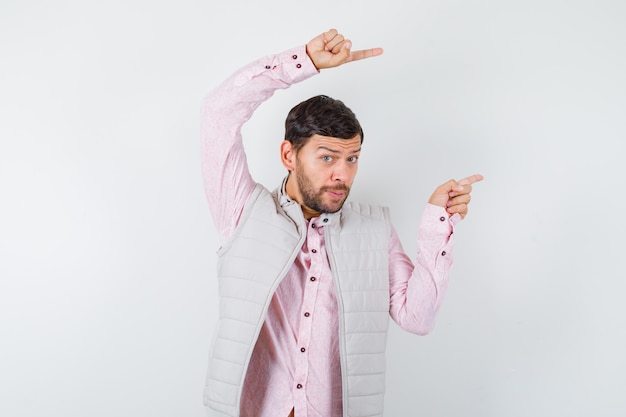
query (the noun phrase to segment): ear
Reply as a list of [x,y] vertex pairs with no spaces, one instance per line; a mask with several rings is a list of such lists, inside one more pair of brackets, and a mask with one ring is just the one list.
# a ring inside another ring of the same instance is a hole
[[292,143],[287,140],[283,140],[280,147],[281,161],[284,167],[290,172],[294,170],[296,166],[296,151],[293,146]]

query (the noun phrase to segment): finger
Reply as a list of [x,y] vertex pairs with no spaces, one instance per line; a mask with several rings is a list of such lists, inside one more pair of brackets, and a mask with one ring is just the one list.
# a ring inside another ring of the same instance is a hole
[[481,181],[485,178],[480,174],[475,174],[458,181],[458,183],[464,185],[471,184]]
[[341,48],[345,40],[344,36],[340,34],[337,34],[337,35],[327,42],[325,46],[325,49],[333,53],[338,53]]
[[325,43],[329,41],[338,34],[338,31],[336,29],[332,28],[328,30],[329,31],[323,33],[324,43],[325,41]]
[[463,194],[456,197],[452,198],[449,199],[447,203],[447,207],[451,207],[456,205],[463,204],[467,205],[470,203],[471,199],[471,195],[469,194]]
[[461,185],[457,183],[448,194],[451,198],[456,196],[463,195],[471,193],[472,189],[473,189],[471,185]]
[[378,56],[383,54],[383,49],[381,48],[371,48],[373,49],[369,49],[356,51],[351,52],[349,60],[350,62],[373,57]]
[[452,179],[443,184],[438,187],[435,191],[436,194],[446,195],[450,194],[456,190],[462,190],[462,186],[459,185],[456,181]]
[[335,29],[331,29],[327,32],[324,32],[324,39],[323,37],[324,43],[324,49],[328,51],[330,51],[331,48],[328,47],[328,44],[333,41],[333,39],[340,33]]
[[332,54],[336,55],[338,54],[345,55],[346,59],[349,55],[350,50],[351,46],[351,42],[348,40],[346,40],[339,43],[333,47],[330,51]]
[[468,212],[468,208],[467,204],[460,204],[449,207],[446,208],[446,212],[452,215],[457,213],[460,214],[463,219]]
[[347,44],[343,43],[341,48],[339,49],[337,53],[327,52],[329,56],[325,57],[326,63],[326,67],[335,67],[346,63],[349,57],[350,51]]

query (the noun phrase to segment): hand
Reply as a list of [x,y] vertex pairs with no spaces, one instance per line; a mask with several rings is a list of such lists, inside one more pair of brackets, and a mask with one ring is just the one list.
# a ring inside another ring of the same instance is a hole
[[306,44],[306,50],[308,55],[318,70],[339,66],[345,63],[381,55],[383,52],[382,48],[376,48],[351,52],[352,42],[346,39],[334,29],[330,30],[319,35]]
[[451,216],[457,213],[463,218],[465,217],[468,211],[468,205],[471,199],[472,184],[483,180],[483,176],[479,174],[476,174],[458,181],[451,180],[442,185],[437,188],[430,198],[429,203],[440,206],[445,208],[449,215]]

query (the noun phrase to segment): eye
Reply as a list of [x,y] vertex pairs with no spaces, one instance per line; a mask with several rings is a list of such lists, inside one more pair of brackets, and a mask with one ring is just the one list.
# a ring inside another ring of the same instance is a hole
[[331,156],[327,155],[321,157],[322,161],[327,162],[332,162],[333,158]]
[[349,157],[348,160],[349,163],[356,163],[358,161],[358,157],[356,156],[351,156],[353,157]]

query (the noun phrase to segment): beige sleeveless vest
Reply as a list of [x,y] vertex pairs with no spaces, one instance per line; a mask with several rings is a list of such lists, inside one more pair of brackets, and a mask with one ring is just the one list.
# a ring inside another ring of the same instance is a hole
[[[218,272],[220,297],[220,315],[211,350],[204,397],[206,405],[229,416],[238,417],[242,387],[249,361],[273,294],[293,263],[306,237],[306,224],[299,204],[290,200],[278,190],[272,193],[258,184],[245,208],[238,226],[229,242],[219,250]],[[343,387],[343,408],[345,417],[369,417],[382,416],[385,378],[385,353],[389,314],[388,249],[391,229],[386,208],[374,206],[346,203],[340,212],[322,215],[322,222],[326,217],[325,240],[337,297],[339,316],[339,341]]]

